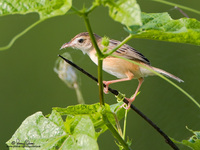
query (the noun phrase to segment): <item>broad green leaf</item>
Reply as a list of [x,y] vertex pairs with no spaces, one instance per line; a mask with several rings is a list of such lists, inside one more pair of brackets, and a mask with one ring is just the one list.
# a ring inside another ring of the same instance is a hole
[[[74,120],[73,119],[73,117],[79,115],[86,115],[90,116],[91,119],[95,127],[95,129],[101,128],[100,132],[96,134],[101,135],[99,134],[103,133],[103,132],[108,129],[105,126],[105,124],[103,120],[102,113],[102,108],[98,102],[97,104],[87,105],[83,105],[81,104],[73,106],[69,106],[65,108],[62,108],[56,107],[52,109],[55,110],[61,114],[62,116],[66,116],[67,114],[67,119],[69,123],[70,119]],[[110,106],[107,104],[105,104],[105,108],[106,114],[110,122],[114,125],[116,124],[115,120],[114,115],[115,114],[119,121],[120,120],[124,117],[125,112],[124,108],[117,109],[122,105],[122,103],[118,103]],[[66,126],[67,131],[70,132],[70,130],[68,126]]]
[[191,18],[183,18],[175,20],[171,18],[169,14],[167,13],[142,13],[142,20],[143,26],[136,28],[135,27],[135,26],[129,28],[127,31],[134,35],[135,38],[141,38],[148,39],[165,41],[181,43],[185,43],[197,45],[200,45],[200,23],[198,20]]
[[49,18],[51,17],[65,14],[71,7],[72,3],[72,0],[34,0],[4,0],[0,2],[0,15],[19,14],[26,14],[31,12],[35,12],[39,13],[40,17],[40,19]]
[[109,7],[109,14],[114,20],[119,22],[127,26],[138,25],[142,25],[141,16],[141,11],[139,5],[138,5],[136,0],[100,0],[103,5]]
[[194,131],[190,129],[187,128],[188,130],[194,134],[194,135],[187,140],[183,140],[180,142],[173,139],[173,141],[179,144],[185,145],[185,146],[189,147],[194,150],[200,150],[200,131]]
[[[90,116],[91,120],[92,120],[95,127],[95,128],[99,128],[99,127],[101,128],[104,124],[103,119],[102,121],[102,116],[101,114],[102,108],[99,103],[95,104],[89,105],[82,104],[71,106],[69,106],[65,108],[62,108],[56,107],[52,109],[55,110],[63,116],[67,116],[67,118],[69,121],[71,117],[72,118],[77,115],[86,115]],[[109,110],[109,105],[106,104],[106,108],[109,112],[110,108]],[[113,121],[115,120],[112,117]]]
[[[53,111],[51,115],[50,116],[51,119],[48,119],[43,116],[41,112],[38,112],[30,116],[23,121],[21,125],[17,130],[12,137],[6,144],[11,148],[15,149],[20,148],[16,146],[20,146],[23,150],[24,149],[28,149],[28,145],[29,146],[33,146],[41,148],[47,143],[49,143],[49,147],[56,146],[57,142],[61,141],[67,135],[63,128],[64,123],[63,122],[60,115],[54,111]],[[26,147],[22,148],[23,144],[25,144],[27,147]],[[34,144],[29,144],[29,143],[33,143]],[[59,126],[60,124],[61,126],[61,127]],[[55,123],[56,121],[56,125]]]
[[[51,115],[47,118],[44,117],[40,111],[36,113],[24,120],[22,124],[17,130],[10,140],[6,143],[10,149],[23,150],[27,149],[28,150],[32,148],[33,149],[43,149],[41,150],[58,149],[62,150],[71,149],[76,149],[85,150],[92,149],[90,150],[97,149],[98,149],[98,146],[96,140],[95,130],[92,122],[89,116],[83,115],[82,116],[78,115],[74,117],[71,121],[72,122],[66,122],[64,123],[59,113],[54,110],[53,110]],[[68,124],[68,125],[71,130],[70,134],[67,131],[64,124]]]
[[55,110],[63,116],[64,115],[70,115],[74,116],[79,115],[90,115],[93,120],[97,120],[100,116],[101,109],[102,109],[99,103],[95,104],[89,105],[84,104],[80,104],[72,106],[69,106],[65,108],[55,107],[52,109]]
[[72,0],[2,0],[0,2],[0,16],[15,14],[25,14],[29,13],[34,12],[38,13],[40,18],[39,20],[28,27],[25,30],[18,34],[14,37],[13,38],[8,45],[1,47],[0,46],[0,51],[3,50],[5,50],[11,47],[16,40],[27,32],[41,22],[48,18],[56,16],[63,15],[71,8],[72,4]]
[[98,132],[96,132],[96,137],[103,133],[107,130],[107,128],[103,121],[101,113],[102,108],[101,107],[99,103],[95,104],[89,105],[85,105],[81,104],[73,106],[69,106],[65,108],[56,107],[52,109],[55,110],[63,116],[67,116],[66,121],[65,127],[68,133],[69,132],[70,134],[71,130],[71,126],[73,126],[74,125],[69,126],[68,124],[71,122],[73,122],[73,124],[76,124],[76,121],[74,121],[74,117],[77,116],[82,115],[86,115],[90,117],[92,121],[95,128],[96,129],[98,129]]
[[74,150],[76,149],[81,150],[99,150],[98,145],[96,140],[97,140],[94,127],[92,121],[88,115],[76,115],[78,116],[74,116],[68,123],[68,121],[67,119],[65,123],[70,129],[70,134],[69,139],[65,140],[66,144],[63,144],[63,145],[62,149],[65,150],[71,149]]

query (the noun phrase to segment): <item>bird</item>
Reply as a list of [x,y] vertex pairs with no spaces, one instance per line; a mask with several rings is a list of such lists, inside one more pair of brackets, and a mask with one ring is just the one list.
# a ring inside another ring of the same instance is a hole
[[[129,103],[126,109],[129,109],[131,104],[135,99],[144,80],[144,77],[156,75],[153,72],[139,65],[133,63],[129,61],[111,56],[107,56],[103,61],[103,70],[108,73],[117,77],[118,79],[107,81],[103,81],[103,83],[107,86],[103,89],[105,93],[108,93],[108,86],[111,84],[124,81],[128,81],[134,79],[138,79],[139,83],[137,87],[135,92],[132,97],[128,98]],[[150,62],[145,56],[135,49],[127,44],[124,44],[113,53],[113,55],[121,56],[122,57],[136,62],[155,71],[156,72],[173,79],[179,82],[184,82],[183,80],[161,69],[151,66]],[[88,32],[83,32],[78,34],[68,42],[62,45],[61,49],[62,49],[70,47],[74,49],[78,49],[82,51],[84,53],[82,54],[87,54],[93,62],[97,65],[98,65],[98,59],[95,48],[93,45]],[[93,33],[94,37],[99,48],[102,52],[105,47],[102,43],[103,38],[97,34]],[[114,48],[121,43],[120,41],[109,39],[109,43],[107,47],[107,51],[105,52],[109,52]]]

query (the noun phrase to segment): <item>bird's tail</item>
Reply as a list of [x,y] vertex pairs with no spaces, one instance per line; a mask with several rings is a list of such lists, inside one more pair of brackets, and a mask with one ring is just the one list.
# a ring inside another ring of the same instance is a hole
[[161,69],[154,67],[152,67],[153,70],[161,74],[171,78],[178,81],[179,82],[185,82],[183,80],[165,71]]

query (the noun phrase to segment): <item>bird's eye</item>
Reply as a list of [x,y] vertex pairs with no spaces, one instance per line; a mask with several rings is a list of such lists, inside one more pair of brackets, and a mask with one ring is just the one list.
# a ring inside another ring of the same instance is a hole
[[84,39],[79,39],[78,41],[79,43],[83,43]]

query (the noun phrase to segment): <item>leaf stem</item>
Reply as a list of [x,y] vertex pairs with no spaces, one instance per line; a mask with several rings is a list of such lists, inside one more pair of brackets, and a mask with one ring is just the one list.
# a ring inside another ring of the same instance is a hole
[[85,102],[82,95],[79,85],[76,83],[74,88],[75,88],[76,93],[78,102],[80,104],[85,104]]
[[81,15],[82,14],[76,7],[72,6],[71,8],[76,14]]
[[101,113],[103,114],[103,119],[105,123],[108,128],[112,133],[117,140],[121,143],[125,150],[131,150],[131,149],[123,139],[113,126],[108,119],[105,113]]
[[125,112],[124,123],[123,134],[123,138],[125,141],[126,130],[127,116],[128,110],[126,108]]
[[87,15],[93,11],[97,6],[98,6],[100,5],[96,2],[93,2],[93,5],[89,8],[87,9],[86,13]]
[[31,29],[46,19],[41,19],[37,21],[31,25],[21,32],[14,37],[12,39],[9,44],[3,47],[0,47],[0,51],[8,49],[13,45],[16,40],[22,36]]
[[109,53],[105,54],[104,53],[104,57],[106,57],[112,54],[123,45],[129,41],[129,40],[133,38],[133,35],[131,34],[129,34],[129,36],[125,38],[122,42],[110,51]]
[[154,1],[162,3],[173,6],[176,6],[182,9],[184,9],[195,13],[200,14],[200,11],[194,9],[184,6],[174,3],[163,0],[151,0]]
[[[113,117],[114,116],[117,129],[120,136],[123,137],[123,135],[122,131],[119,120],[118,119],[116,114],[114,113],[116,112],[112,112]],[[124,139],[125,138],[123,138],[123,139]]]

